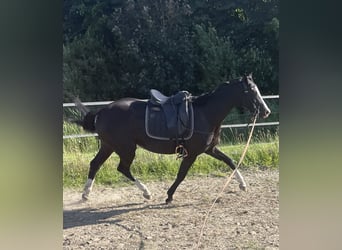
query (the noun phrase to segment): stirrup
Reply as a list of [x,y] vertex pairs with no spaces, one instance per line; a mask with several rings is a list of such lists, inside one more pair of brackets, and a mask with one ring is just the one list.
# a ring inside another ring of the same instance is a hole
[[177,157],[176,159],[184,158],[188,156],[188,152],[185,147],[181,144],[177,146],[175,150],[176,155],[177,153]]

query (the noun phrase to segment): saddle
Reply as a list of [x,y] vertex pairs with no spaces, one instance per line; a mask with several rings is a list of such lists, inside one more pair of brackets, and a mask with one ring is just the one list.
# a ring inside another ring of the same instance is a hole
[[170,96],[166,96],[157,90],[151,88],[150,93],[150,98],[147,103],[146,111],[145,124],[146,132],[149,137],[162,140],[189,140],[193,133],[193,111],[190,92],[184,91],[180,91],[174,95]]

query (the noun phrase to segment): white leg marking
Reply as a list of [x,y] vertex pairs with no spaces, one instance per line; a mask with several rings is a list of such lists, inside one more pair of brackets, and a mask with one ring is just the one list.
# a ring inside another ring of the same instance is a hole
[[147,187],[137,179],[136,178],[135,184],[142,192],[143,190],[143,196],[147,199],[151,199],[151,194]]
[[239,171],[240,170],[236,170],[235,175],[235,176],[240,184],[239,186],[240,188],[241,189],[245,191],[247,190],[247,186],[245,182],[243,177]]
[[94,180],[95,179],[88,179],[85,185],[84,190],[82,196],[82,197],[84,200],[88,200],[90,192],[91,192],[93,186]]

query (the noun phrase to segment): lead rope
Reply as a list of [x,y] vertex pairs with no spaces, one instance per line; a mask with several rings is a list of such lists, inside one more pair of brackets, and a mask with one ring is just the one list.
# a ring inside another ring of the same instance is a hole
[[197,244],[196,249],[198,249],[200,245],[201,240],[204,230],[208,217],[209,219],[209,214],[217,201],[224,191],[226,187],[227,187],[231,180],[234,175],[242,162],[244,158],[250,143],[251,138],[253,133],[257,117],[257,115],[255,115],[251,130],[245,147],[243,152],[241,156],[237,166],[228,178],[226,182],[222,188],[221,192],[219,193],[213,202],[211,206],[207,212],[201,229],[199,238]]

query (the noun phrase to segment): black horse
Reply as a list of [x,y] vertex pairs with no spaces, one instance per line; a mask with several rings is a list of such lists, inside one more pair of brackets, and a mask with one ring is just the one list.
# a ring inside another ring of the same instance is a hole
[[[74,102],[83,115],[83,120],[76,122],[86,130],[97,133],[101,143],[99,151],[95,157],[90,163],[90,168],[87,181],[82,196],[83,200],[88,198],[91,191],[96,173],[109,156],[114,152],[121,158],[117,169],[129,179],[133,181],[142,192],[145,198],[150,199],[151,195],[146,186],[137,179],[133,177],[130,171],[130,167],[135,155],[137,145],[149,151],[161,154],[174,154],[176,145],[175,140],[158,140],[147,135],[145,128],[145,112],[147,104],[147,100],[136,99],[132,98],[124,98],[110,104],[106,107],[101,109],[97,113],[90,112],[77,98]],[[231,159],[216,147],[219,141],[220,129],[221,123],[233,107],[248,109],[253,114],[265,118],[271,113],[260,93],[257,86],[254,82],[251,75],[247,75],[221,84],[213,91],[193,98],[192,102],[193,108],[194,126],[192,136],[188,139],[183,141],[183,145],[187,152],[187,156],[182,159],[181,164],[176,179],[167,192],[168,197],[166,203],[173,201],[173,195],[178,186],[184,179],[190,167],[194,162],[199,154],[205,153],[227,164],[233,170],[237,167]],[[236,171],[236,177],[240,184],[239,188],[246,191],[246,184],[240,172]]]

